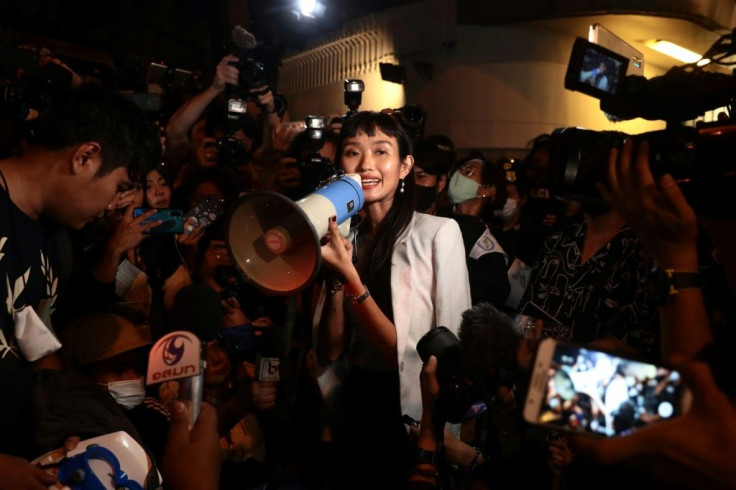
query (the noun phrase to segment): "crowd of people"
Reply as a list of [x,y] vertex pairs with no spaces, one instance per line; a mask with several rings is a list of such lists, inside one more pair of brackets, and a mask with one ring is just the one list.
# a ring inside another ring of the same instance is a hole
[[[590,485],[586,478],[612,471],[611,485],[628,475],[669,485],[668,468],[680,486],[733,487],[736,480],[729,457],[736,453],[736,420],[731,395],[719,373],[735,316],[725,273],[713,256],[729,262],[729,251],[700,238],[696,216],[670,177],[655,181],[649,170],[646,143],[634,150],[631,140],[611,150],[607,179],[597,187],[602,199],[577,202],[555,193],[550,135],[535,136],[527,158],[491,160],[480,151],[461,151],[443,134],[415,139],[391,113],[363,111],[336,119],[317,148],[289,119],[288,112],[269,87],[254,87],[242,95],[248,108],[235,119],[227,104],[240,78],[233,54],[218,63],[208,88],[189,98],[168,117],[155,120],[115,90],[75,81],[41,113],[4,121],[18,128],[0,139],[0,273],[6,308],[0,322],[0,488],[47,488],[57,477],[29,462],[51,450],[73,451],[83,440],[123,430],[146,449],[151,467],[161,472],[164,489],[324,488],[521,488]],[[537,344],[544,336],[594,346],[659,363],[678,364],[693,393],[693,408],[685,415],[606,442],[563,436],[523,422],[522,413]],[[241,275],[228,247],[227,214],[240,197],[265,189],[297,200],[315,189],[312,151],[335,170],[360,174],[365,203],[344,238],[333,216],[321,248],[321,271],[300,293],[273,297]],[[164,386],[144,384],[150,347],[163,336],[178,329],[193,332],[204,342],[203,407],[192,427],[186,405]],[[453,424],[437,409],[443,369],[434,356],[423,362],[416,344],[440,325],[460,337],[463,369],[484,401],[478,415]],[[694,287],[665,291],[665,304],[646,288],[653,267],[695,273],[707,264],[707,280]],[[256,367],[261,357],[279,357],[280,380],[262,378]],[[161,209],[182,210],[183,227],[170,230],[156,212]],[[703,291],[721,288],[706,305]],[[637,456],[658,460],[644,467]]]

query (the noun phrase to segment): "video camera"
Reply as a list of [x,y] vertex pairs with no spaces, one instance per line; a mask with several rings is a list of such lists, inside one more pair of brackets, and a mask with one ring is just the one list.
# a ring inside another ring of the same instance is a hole
[[[652,173],[657,177],[667,172],[672,175],[698,214],[704,216],[736,216],[736,195],[733,191],[736,180],[736,124],[730,121],[704,124],[695,127],[685,126],[682,122],[702,115],[705,111],[732,106],[736,91],[736,76],[704,71],[702,66],[691,64],[672,68],[665,75],[649,79],[639,76],[626,76],[628,58],[580,38],[575,41],[565,79],[565,88],[582,92],[600,99],[600,108],[613,120],[624,120],[640,117],[650,120],[663,120],[668,123],[665,130],[633,135],[612,131],[599,132],[575,128],[560,128],[552,133],[550,148],[550,172],[552,192],[584,203],[603,204],[594,184],[605,179],[609,151],[629,135],[636,144],[646,139],[650,144],[649,156]],[[734,55],[734,32],[720,38],[703,56],[716,64],[727,64],[722,60]]]

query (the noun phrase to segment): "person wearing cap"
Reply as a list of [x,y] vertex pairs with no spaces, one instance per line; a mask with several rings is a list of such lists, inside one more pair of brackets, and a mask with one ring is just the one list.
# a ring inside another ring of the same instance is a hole
[[82,317],[70,324],[63,332],[60,354],[67,369],[59,371],[42,371],[34,388],[35,407],[39,414],[36,427],[37,442],[45,448],[55,448],[69,436],[79,436],[82,440],[120,430],[126,431],[151,452],[158,462],[163,455],[169,412],[154,399],[146,396],[144,378],[148,353],[152,342],[147,325],[136,325],[122,316],[110,313],[94,313]]

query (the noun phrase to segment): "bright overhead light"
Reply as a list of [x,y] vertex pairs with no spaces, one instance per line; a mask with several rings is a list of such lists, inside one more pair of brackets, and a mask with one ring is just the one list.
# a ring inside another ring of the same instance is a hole
[[298,0],[299,13],[303,16],[313,18],[321,16],[324,13],[325,9],[324,5],[323,5],[316,0]]
[[665,40],[652,40],[645,43],[649,48],[676,59],[684,63],[694,63],[702,59],[701,55],[676,44]]

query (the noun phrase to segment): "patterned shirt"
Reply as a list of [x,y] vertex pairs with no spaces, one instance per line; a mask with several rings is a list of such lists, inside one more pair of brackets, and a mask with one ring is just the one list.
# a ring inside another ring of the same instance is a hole
[[58,251],[52,240],[57,228],[40,220],[32,220],[13,204],[6,190],[0,186],[0,292],[4,310],[0,315],[0,413],[0,453],[6,452],[26,456],[38,456],[31,453],[32,430],[30,419],[31,366],[20,351],[15,335],[13,314],[26,306],[33,307],[40,318],[48,325],[57,295],[58,279],[56,275],[59,260]]
[[549,325],[545,334],[562,339],[588,341],[610,335],[644,350],[649,350],[654,342],[653,318],[656,311],[656,305],[647,300],[645,285],[646,279],[653,266],[653,261],[631,230],[626,225],[603,247],[597,251],[586,263],[582,264],[582,250],[586,226],[584,222],[573,227],[569,232],[553,234],[546,240],[522,303],[521,312],[530,316],[546,319]]

